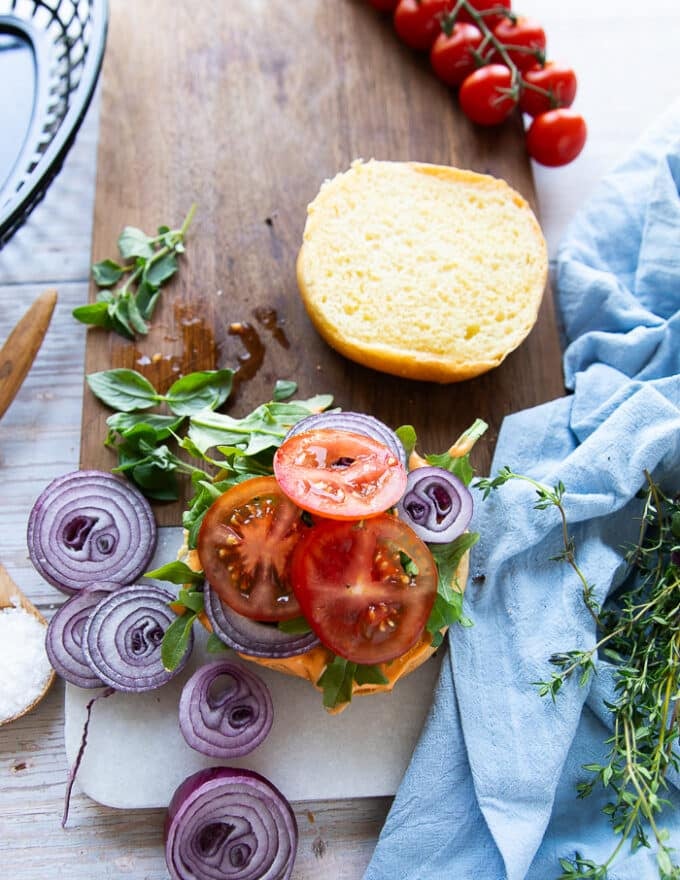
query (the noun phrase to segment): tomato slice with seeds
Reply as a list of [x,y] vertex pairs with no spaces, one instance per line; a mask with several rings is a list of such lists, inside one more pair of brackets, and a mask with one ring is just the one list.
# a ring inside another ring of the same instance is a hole
[[291,554],[306,527],[302,521],[303,512],[282,492],[274,477],[256,477],[242,482],[229,489],[213,503],[204,516],[197,540],[197,552],[207,580],[225,604],[244,616],[261,621],[278,621],[292,619],[301,615],[300,607],[292,589],[289,576]]
[[402,655],[418,641],[431,611],[437,592],[437,571],[432,555],[427,547],[404,522],[390,515],[384,514],[359,522],[318,520],[297,543],[291,558],[291,581],[305,617],[323,644],[339,656],[356,663],[371,664],[386,662]]
[[274,473],[281,488],[296,505],[314,514],[332,519],[355,520],[378,515],[396,504],[405,490],[407,477],[405,468],[389,448],[373,438],[348,431],[329,429],[318,429],[292,435],[279,448],[274,457]]

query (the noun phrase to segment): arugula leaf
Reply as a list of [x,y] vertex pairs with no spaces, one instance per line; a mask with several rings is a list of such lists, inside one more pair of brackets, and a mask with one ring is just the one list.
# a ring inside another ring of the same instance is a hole
[[328,664],[316,684],[323,689],[323,705],[327,708],[332,708],[351,701],[353,680],[356,664],[335,655]]
[[455,443],[445,453],[428,455],[424,456],[429,464],[444,468],[459,478],[466,486],[470,485],[475,473],[470,461],[469,455],[475,443],[488,429],[488,424],[481,419],[477,419],[470,427],[464,431]]
[[372,665],[356,664],[354,674],[354,679],[358,685],[369,684],[373,684],[380,685],[389,683],[389,679],[384,675],[378,666]]
[[229,646],[222,642],[214,632],[209,634],[206,643],[206,650],[208,653],[215,654],[224,652],[230,650]]
[[472,621],[463,614],[463,593],[461,589],[457,589],[456,572],[464,554],[479,540],[479,533],[465,533],[449,545],[428,545],[434,558],[438,573],[437,595],[425,629],[432,634],[432,647],[439,647],[443,640],[440,630],[459,622],[463,626],[472,626]]
[[204,595],[202,591],[194,590],[181,589],[178,594],[177,601],[186,608],[198,614],[204,610]]
[[161,399],[150,382],[142,375],[136,371],[122,368],[90,373],[86,378],[88,385],[97,398],[110,407],[125,412],[147,409],[159,403]]
[[178,617],[170,624],[163,637],[161,645],[161,659],[164,667],[168,672],[177,668],[187,651],[193,624],[197,617],[196,613],[187,613]]
[[290,620],[282,620],[277,623],[277,628],[281,631],[290,634],[303,634],[311,632],[311,628],[307,620],[303,617],[298,617]]
[[397,428],[396,433],[404,448],[406,453],[407,459],[414,450],[417,443],[417,436],[414,428],[410,425],[404,425]]
[[178,585],[191,584],[200,584],[204,581],[204,576],[203,572],[194,570],[185,563],[181,561],[173,561],[158,568],[145,573],[143,577],[153,578],[158,580],[165,581]]
[[323,689],[323,705],[330,709],[351,701],[353,683],[361,684],[387,684],[388,680],[378,666],[358,664],[335,655],[328,664],[316,684]]

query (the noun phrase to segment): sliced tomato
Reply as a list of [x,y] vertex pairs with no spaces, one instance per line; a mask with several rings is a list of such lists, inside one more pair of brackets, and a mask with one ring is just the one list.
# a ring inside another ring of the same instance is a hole
[[399,460],[389,448],[373,438],[351,432],[328,429],[317,429],[293,435],[280,446],[274,457],[274,473],[283,491],[298,506],[317,515],[334,519],[360,519],[378,515],[396,504],[404,492],[407,476],[405,469]]
[[213,503],[204,516],[197,540],[197,552],[207,580],[223,601],[240,614],[259,621],[276,621],[292,619],[301,615],[300,607],[291,586],[289,574],[291,554],[306,527],[302,521],[303,512],[282,492],[274,477],[255,477],[232,487]]
[[361,522],[317,521],[296,545],[291,562],[291,580],[305,617],[324,645],[341,657],[360,664],[373,664],[392,660],[402,655],[419,640],[431,611],[437,593],[437,570],[430,551],[406,524],[394,517],[385,514]]

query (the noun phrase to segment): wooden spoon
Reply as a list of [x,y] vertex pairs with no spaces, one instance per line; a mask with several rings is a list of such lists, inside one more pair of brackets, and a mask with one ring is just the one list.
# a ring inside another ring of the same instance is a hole
[[[19,606],[38,620],[43,626],[47,628],[47,620],[19,588],[0,562],[0,614],[4,608]],[[19,712],[12,716],[0,721],[1,726],[23,716],[33,709],[45,696],[55,680],[56,674],[53,669],[40,694]]]

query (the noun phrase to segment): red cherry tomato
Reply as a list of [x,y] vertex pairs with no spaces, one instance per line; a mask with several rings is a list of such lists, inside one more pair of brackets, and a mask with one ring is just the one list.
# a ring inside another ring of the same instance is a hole
[[390,449],[373,438],[351,432],[328,429],[317,429],[296,434],[284,441],[274,456],[274,473],[283,492],[298,506],[319,516],[344,520],[375,516],[395,505],[405,490],[407,478],[405,468]]
[[323,643],[336,654],[355,663],[368,664],[386,662],[402,655],[418,641],[431,611],[437,592],[437,571],[430,552],[426,546],[404,522],[384,514],[361,522],[320,521],[311,527],[297,546],[291,561],[291,578],[305,618]]
[[537,116],[529,127],[526,138],[528,152],[533,159],[541,164],[554,167],[567,164],[576,158],[582,150],[587,136],[587,128],[583,117],[569,109],[555,109]]
[[459,93],[460,106],[464,113],[474,122],[481,125],[494,125],[503,122],[510,114],[516,105],[516,100],[504,92],[511,87],[511,71],[504,65],[492,64],[480,68],[471,74],[463,81]]
[[377,10],[383,12],[393,12],[397,5],[400,0],[368,0],[368,3],[372,6]]
[[539,23],[532,19],[520,16],[515,19],[504,19],[493,28],[494,35],[505,45],[519,48],[508,49],[508,56],[521,71],[536,65],[537,61],[542,61],[546,46],[546,36],[545,32]]
[[[482,13],[488,10],[495,9],[502,7],[510,11],[511,7],[511,0],[468,0],[469,5],[479,12]],[[492,29],[497,24],[505,19],[503,13],[498,14],[484,15],[484,22]],[[458,20],[462,22],[475,22],[466,10],[462,9],[458,15]]]
[[438,77],[446,84],[453,87],[458,86],[476,67],[474,52],[482,42],[483,38],[481,31],[473,24],[465,23],[456,23],[453,27],[450,34],[442,31],[437,38],[431,49],[430,58],[433,69]]
[[287,620],[301,616],[300,608],[289,580],[289,563],[292,550],[307,527],[302,521],[302,512],[282,492],[274,477],[257,477],[242,482],[229,489],[214,502],[205,514],[197,539],[197,552],[207,580],[223,601],[240,614],[261,621]]
[[400,0],[395,10],[393,19],[395,30],[402,41],[411,48],[428,52],[440,32],[440,17],[449,10],[453,4],[453,0]]
[[[569,107],[573,103],[577,89],[577,78],[572,68],[549,60],[544,66],[532,68],[523,72],[523,81],[530,87],[523,87],[520,96],[519,104],[522,111],[534,117],[550,110],[562,107]],[[530,86],[536,86],[550,93],[546,95],[533,90]]]

